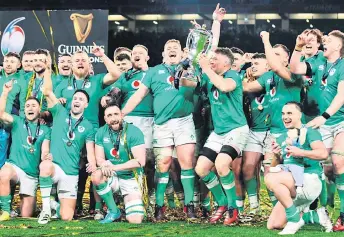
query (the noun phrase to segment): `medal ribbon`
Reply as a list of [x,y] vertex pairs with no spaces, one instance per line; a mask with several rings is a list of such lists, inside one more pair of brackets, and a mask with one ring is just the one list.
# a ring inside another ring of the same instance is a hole
[[33,94],[32,92],[33,96],[34,97],[36,98],[37,94],[38,95],[40,88],[43,83],[43,78],[38,85],[37,87],[36,85],[36,81],[34,81],[33,90]]
[[[323,82],[326,80],[329,75],[329,74],[332,69],[333,68],[340,62],[342,58],[341,57],[337,59],[325,73],[323,74],[322,79]],[[327,66],[327,61],[326,59],[325,66],[324,70],[326,70]]]
[[35,137],[33,139],[32,138],[32,133],[27,120],[25,120],[25,126],[27,130],[27,132],[30,138],[31,139],[32,139],[30,142],[31,142],[32,147],[33,146],[37,140],[39,134],[40,128],[40,123],[38,120],[35,134]]
[[[89,81],[88,77],[86,77],[83,82],[82,87],[80,89],[84,90],[86,83],[90,82]],[[78,89],[77,85],[76,80],[77,79],[73,78],[73,84],[74,90],[77,90]]]
[[174,84],[176,89],[179,88],[179,77],[176,82],[175,74],[172,70],[172,69],[168,67],[165,63],[161,64],[163,65],[173,79],[174,80]]
[[113,129],[109,126],[109,136],[113,145],[115,151],[118,152],[119,148],[120,140],[123,129],[119,129],[121,130],[119,131],[115,142],[113,138],[114,133],[115,133]]
[[125,74],[126,81],[127,80],[131,79],[134,75],[135,75],[141,72],[141,70],[135,70],[133,69],[129,75],[127,71]]
[[73,132],[78,125],[82,122],[83,118],[83,116],[80,117],[77,121],[73,127],[72,126],[72,122],[71,113],[69,113],[69,117],[68,124],[69,128],[68,131],[68,135],[69,139],[71,139],[73,135]]

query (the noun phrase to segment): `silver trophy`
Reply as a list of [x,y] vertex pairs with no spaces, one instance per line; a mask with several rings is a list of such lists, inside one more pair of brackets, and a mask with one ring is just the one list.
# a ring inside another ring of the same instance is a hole
[[[181,78],[190,80],[197,81],[197,75],[198,75],[197,71],[199,71],[197,66],[198,64],[198,56],[203,53],[207,54],[211,48],[213,36],[211,32],[206,30],[204,24],[201,28],[198,24],[194,29],[192,29],[188,35],[186,43],[186,47],[189,51],[187,59],[181,62],[176,71],[175,79],[174,83],[176,88],[179,89],[179,79]],[[187,69],[187,73],[182,76],[182,71]]]

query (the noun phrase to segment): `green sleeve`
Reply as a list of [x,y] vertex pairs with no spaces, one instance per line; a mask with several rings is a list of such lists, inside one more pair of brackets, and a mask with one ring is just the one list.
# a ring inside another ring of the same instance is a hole
[[91,123],[90,125],[87,132],[86,137],[86,142],[94,142],[95,140],[95,132]]
[[[60,115],[63,110],[65,110],[65,108],[59,103],[55,104],[52,108],[48,108],[48,111],[51,112],[53,117],[56,117]],[[57,119],[59,118],[55,118],[53,119]]]
[[13,117],[13,121],[11,125],[12,128],[16,128],[14,127],[18,126],[18,124],[21,119],[19,116],[15,115],[10,115]]
[[311,128],[308,128],[307,131],[307,139],[310,145],[311,145],[312,142],[318,141],[322,141],[322,137],[319,131]]
[[103,136],[102,129],[99,129],[96,134],[95,137],[95,144],[99,146],[103,147]]
[[268,80],[272,78],[273,76],[273,72],[269,71],[269,72],[264,73],[262,76],[257,79],[257,82],[261,85],[263,89],[266,89]]
[[142,82],[147,88],[151,89],[151,85],[153,77],[155,74],[156,70],[157,69],[153,68],[149,70],[148,70],[147,74],[145,76],[142,81]]
[[[61,98],[62,96],[62,91],[68,86],[68,82],[67,82],[62,81],[56,88],[54,91],[54,93],[56,97],[57,98]],[[67,85],[65,84],[67,83]]]
[[50,142],[51,138],[51,129],[49,128],[47,128],[47,132],[45,134],[44,140],[49,140]]
[[339,75],[338,75],[337,79],[338,77],[338,82],[344,81],[344,63],[342,63],[340,69],[341,70],[338,70]]
[[144,136],[141,130],[135,126],[134,125],[130,126],[129,124],[130,128],[128,130],[128,135],[129,137],[128,142],[128,146],[130,147],[130,151],[133,147],[145,144],[144,140]]

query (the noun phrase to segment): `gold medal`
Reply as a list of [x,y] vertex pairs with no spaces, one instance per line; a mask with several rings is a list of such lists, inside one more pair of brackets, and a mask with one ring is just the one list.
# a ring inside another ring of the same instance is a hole
[[73,144],[71,143],[73,142],[69,141],[67,142],[67,146],[71,147],[70,146]]
[[34,153],[34,148],[32,146],[29,150],[30,153]]
[[259,104],[258,106],[258,110],[261,110],[259,111],[263,110],[263,108],[262,104]]

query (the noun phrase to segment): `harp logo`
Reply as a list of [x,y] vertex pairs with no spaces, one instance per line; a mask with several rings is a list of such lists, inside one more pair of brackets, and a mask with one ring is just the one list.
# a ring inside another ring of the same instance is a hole
[[72,15],[71,13],[70,19],[72,20],[74,27],[75,34],[76,38],[79,43],[85,43],[85,42],[91,31],[92,27],[93,14],[91,13],[87,15],[83,15],[78,13],[73,13]]
[[16,25],[19,22],[25,20],[25,17],[21,17],[15,19],[8,24],[5,29],[1,40],[1,50],[4,57],[6,55],[10,52],[20,53],[24,46],[25,40],[25,35],[24,31],[20,26]]

